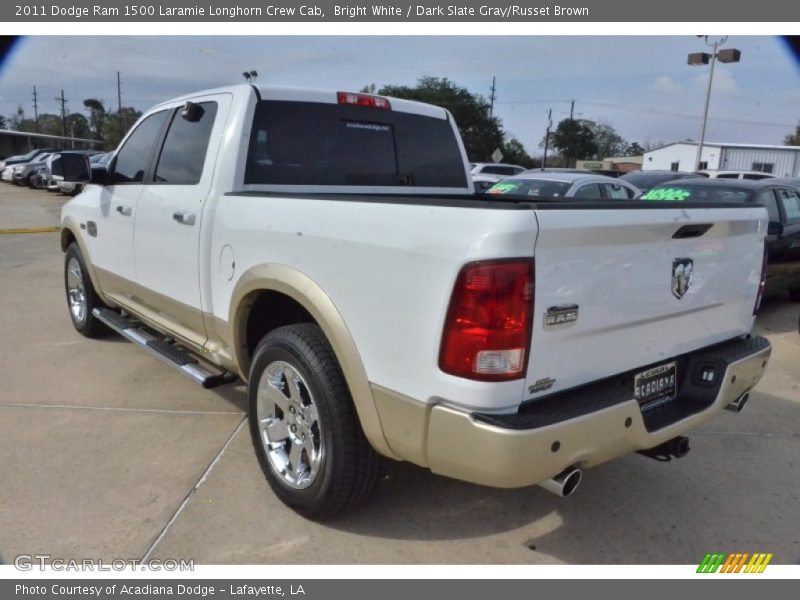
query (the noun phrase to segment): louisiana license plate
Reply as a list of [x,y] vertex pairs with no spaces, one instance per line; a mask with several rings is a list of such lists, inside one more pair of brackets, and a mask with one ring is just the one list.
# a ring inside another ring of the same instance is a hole
[[677,368],[677,362],[667,363],[636,374],[634,378],[634,395],[642,409],[651,409],[673,400],[676,394]]

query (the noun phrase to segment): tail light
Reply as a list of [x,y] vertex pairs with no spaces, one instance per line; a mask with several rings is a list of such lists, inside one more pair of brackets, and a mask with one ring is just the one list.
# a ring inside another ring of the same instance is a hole
[[342,92],[337,92],[338,103],[341,104],[353,105],[377,108],[380,109],[391,110],[390,101],[383,97],[360,93]]
[[766,240],[764,243],[764,248],[762,264],[761,276],[755,303],[753,311],[753,315],[756,315],[760,307],[764,295],[767,270],[768,254]]
[[446,373],[475,380],[498,381],[517,379],[525,376],[531,335],[534,289],[534,271],[532,258],[475,262],[465,265],[460,272],[454,287],[445,323],[439,361],[440,368]]

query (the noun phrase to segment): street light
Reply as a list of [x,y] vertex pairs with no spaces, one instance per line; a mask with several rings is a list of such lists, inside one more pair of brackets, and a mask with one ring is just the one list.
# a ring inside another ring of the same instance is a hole
[[253,70],[249,71],[244,71],[242,74],[248,83],[253,83],[257,80],[258,75],[257,71]]
[[738,49],[731,49],[719,50],[720,46],[724,45],[728,38],[724,36],[715,39],[711,39],[707,36],[697,36],[704,39],[705,43],[712,48],[712,53],[690,53],[688,56],[687,64],[691,66],[710,64],[710,69],[706,93],[703,117],[695,164],[695,170],[700,170],[700,165],[708,115],[710,97],[712,86],[715,64],[717,60],[723,63],[735,63],[740,61],[741,53]]

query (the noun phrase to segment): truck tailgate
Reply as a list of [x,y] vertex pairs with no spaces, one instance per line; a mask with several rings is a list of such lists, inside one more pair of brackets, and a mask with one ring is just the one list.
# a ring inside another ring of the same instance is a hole
[[562,208],[536,209],[539,231],[535,247],[535,292],[532,342],[523,400],[540,396],[659,362],[751,331],[754,306],[761,274],[767,211],[762,207],[666,208],[585,208],[574,205]]

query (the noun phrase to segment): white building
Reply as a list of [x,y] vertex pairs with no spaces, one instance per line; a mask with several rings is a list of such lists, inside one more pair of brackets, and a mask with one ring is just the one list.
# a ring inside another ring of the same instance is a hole
[[[704,143],[701,160],[700,169],[725,170],[748,170],[772,173],[779,177],[800,177],[800,146],[791,146],[723,143]],[[697,142],[676,142],[644,153],[642,170],[653,170],[694,171],[697,149]]]

